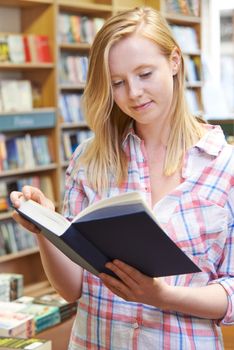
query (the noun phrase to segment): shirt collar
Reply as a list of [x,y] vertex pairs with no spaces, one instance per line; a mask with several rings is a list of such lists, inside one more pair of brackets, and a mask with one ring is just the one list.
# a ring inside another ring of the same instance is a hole
[[[208,131],[205,134],[192,148],[196,148],[203,152],[204,152],[212,156],[217,156],[225,145],[227,144],[226,140],[221,127],[217,125],[204,124],[204,128]],[[136,141],[140,143],[142,141],[141,140],[137,134],[135,133],[133,120],[129,125],[124,136],[122,145],[125,146],[127,141],[129,137],[133,137]]]
[[128,127],[127,128],[123,138],[122,146],[124,147],[125,146],[127,142],[129,137],[133,137],[139,144],[141,141],[140,137],[135,133],[134,126],[134,121],[131,121]]
[[227,143],[225,139],[225,137],[222,130],[220,126],[216,125],[204,124],[204,126],[207,131],[204,136],[200,139],[194,147],[195,147],[201,151],[206,153],[212,156],[218,156],[218,155],[222,149]]

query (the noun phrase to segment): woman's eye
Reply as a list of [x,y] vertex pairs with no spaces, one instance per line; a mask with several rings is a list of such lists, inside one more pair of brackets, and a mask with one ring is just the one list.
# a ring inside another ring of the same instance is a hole
[[122,85],[123,83],[123,82],[121,79],[120,81],[116,81],[112,82],[112,86],[114,87],[118,87]]
[[149,77],[152,73],[152,71],[149,71],[147,72],[142,73],[138,76],[140,76],[140,78],[145,78]]

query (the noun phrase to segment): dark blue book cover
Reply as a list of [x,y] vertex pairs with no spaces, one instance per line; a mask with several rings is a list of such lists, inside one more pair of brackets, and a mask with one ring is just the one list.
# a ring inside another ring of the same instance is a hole
[[[42,229],[42,233],[67,256],[82,267],[97,275],[101,272],[112,273],[105,267],[105,263],[114,259],[119,259],[136,268],[148,276],[155,277],[193,273],[201,271],[199,267],[176,245],[157,223],[152,213],[138,194],[127,193],[114,198],[114,204],[112,198],[102,201],[105,204],[101,207],[96,204],[85,211],[83,216],[80,215],[70,223],[59,214],[51,211],[51,222],[49,218],[50,214],[48,208],[44,208],[34,202],[30,201],[24,202],[18,210],[21,214]],[[43,212],[45,212],[46,220],[43,219]],[[57,229],[55,222],[57,221]]]

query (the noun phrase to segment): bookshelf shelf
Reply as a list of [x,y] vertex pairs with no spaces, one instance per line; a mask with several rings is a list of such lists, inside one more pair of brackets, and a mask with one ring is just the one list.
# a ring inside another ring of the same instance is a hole
[[33,248],[27,249],[20,251],[16,253],[4,255],[5,256],[0,256],[0,263],[1,263],[18,259],[29,255],[38,254],[39,252],[38,246]]
[[191,56],[200,56],[201,55],[201,51],[199,48],[198,50],[188,51],[189,50],[185,50],[184,49],[183,54]]
[[164,12],[162,13],[169,22],[172,22],[176,24],[190,25],[199,24],[200,26],[201,22],[201,18],[199,17],[194,16],[178,15],[180,14],[164,13]]
[[192,82],[186,82],[186,87],[191,88],[201,88],[203,86],[203,82],[201,81],[196,81]]
[[63,83],[59,85],[59,89],[62,90],[83,90],[85,86],[84,84],[65,84]]
[[17,114],[22,115],[32,114],[36,114],[40,113],[41,114],[45,114],[53,112],[56,112],[56,108],[51,107],[53,108],[43,107],[45,108],[41,107],[43,108],[35,108],[31,110],[23,111],[18,111],[4,112],[0,112],[0,118],[3,115],[9,115],[9,116]]
[[78,123],[61,123],[60,125],[61,129],[74,129],[82,127],[88,127],[86,123],[84,122],[80,122]]
[[29,296],[36,297],[41,295],[44,294],[53,292],[54,290],[50,284],[49,284],[48,280],[45,280],[40,282],[31,284],[24,288],[24,294]]
[[12,176],[29,174],[45,172],[49,172],[48,171],[57,169],[57,164],[55,163],[51,163],[53,164],[42,166],[38,166],[34,168],[24,169],[14,169],[6,171],[2,171],[0,174],[0,179]]
[[0,69],[3,70],[36,70],[41,69],[52,69],[54,68],[54,64],[52,63],[25,63],[21,64],[5,63],[0,63]]
[[0,0],[0,6],[2,6],[25,7],[33,6],[43,4],[41,5],[46,4],[46,5],[54,3],[53,2],[53,0]]
[[59,46],[60,50],[79,51],[77,50],[82,51],[88,51],[90,48],[90,44],[86,43],[61,43]]
[[86,1],[68,0],[58,0],[58,3],[60,10],[69,10],[80,11],[84,11],[87,13],[102,13],[111,14],[112,12],[112,5],[110,4],[104,4],[93,2]]

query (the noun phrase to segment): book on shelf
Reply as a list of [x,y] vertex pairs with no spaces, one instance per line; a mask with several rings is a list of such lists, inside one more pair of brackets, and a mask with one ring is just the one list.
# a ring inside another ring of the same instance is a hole
[[10,337],[0,337],[0,350],[12,350],[16,349],[21,350],[52,350],[52,344],[51,340],[35,338],[28,338],[22,339],[24,338]]
[[55,293],[46,294],[36,297],[35,297],[33,302],[37,304],[41,304],[51,306],[55,306],[59,308],[60,315],[61,317],[61,321],[63,321],[68,318],[69,318],[74,314],[76,313],[77,306],[77,302],[70,303],[63,298],[58,293],[54,292]]
[[88,64],[88,60],[87,56],[82,56],[67,54],[63,54],[60,59],[59,70],[59,75],[60,81],[61,83],[76,84],[84,84],[86,80],[87,74]]
[[[4,308],[4,302],[0,302],[0,336],[6,337],[11,336],[23,338],[31,337],[35,335],[34,322],[33,315],[22,313],[17,310],[16,312],[9,308],[9,305],[7,305],[7,309]],[[11,303],[7,303],[5,304],[9,304]]]
[[34,327],[34,334],[40,332],[61,322],[61,318],[60,313],[58,307],[32,303],[24,303],[15,301],[13,302],[0,302],[0,310],[9,310],[17,315],[17,313],[25,315],[29,315],[33,317]]
[[167,12],[182,14],[188,16],[199,16],[200,11],[199,6],[200,8],[200,0],[166,0],[165,3],[165,5]]
[[27,133],[21,137],[21,135],[10,137],[6,137],[5,141],[6,155],[7,157],[2,165],[5,168],[1,170],[8,170],[20,168],[25,169],[30,169],[36,166],[47,165],[53,162],[54,156],[52,152],[51,142],[50,138],[46,135],[37,135],[33,136]]
[[1,133],[0,134],[0,171],[1,171],[7,168],[7,158],[6,141],[6,135]]
[[[72,37],[72,41],[77,43],[81,42],[81,26],[80,28],[81,17],[77,15],[70,15],[68,20],[70,20],[70,26]],[[68,38],[69,40],[69,35]]]
[[[8,198],[8,194],[6,182],[0,182],[0,213],[3,212],[7,211],[9,208]],[[0,170],[1,172],[2,168],[0,165]]]
[[195,56],[196,57],[187,56],[189,55],[184,55],[185,67],[185,76],[187,81],[190,82],[196,82],[201,80],[200,74],[199,63],[199,58]]
[[186,89],[186,99],[189,107],[192,113],[196,114],[197,113],[201,110],[198,99],[197,92],[195,90],[191,89]]
[[36,238],[22,227],[16,223],[11,219],[7,219],[5,220],[1,220],[0,227],[0,256],[4,256],[3,255],[15,253],[23,250],[33,248],[37,246],[36,239]]
[[58,16],[58,32],[59,42],[62,43],[71,43],[74,41],[71,26],[70,15],[66,13],[62,13],[60,12]]
[[16,299],[21,297],[23,294],[23,283],[24,279],[22,274],[8,273],[0,273],[0,301],[12,301]]
[[17,64],[24,63],[25,61],[25,53],[23,36],[19,34],[10,34],[7,36],[9,52],[9,57],[11,62]]
[[[48,175],[44,175],[40,176],[30,176],[19,178],[10,178],[4,181],[0,181],[0,212],[5,212],[10,210],[11,206],[9,198],[11,192],[14,191],[21,191],[23,187],[23,186],[27,185],[35,187],[41,188],[42,192],[46,194],[47,197],[54,201],[54,194],[51,177]],[[4,168],[0,166],[0,170],[6,170],[7,168],[8,167],[4,167]]]
[[28,55],[27,53],[26,55],[26,59],[29,60],[34,63],[48,63],[52,62],[52,58],[50,48],[48,35],[41,35],[29,34],[24,41],[26,48],[26,52],[29,51]]
[[60,13],[59,16],[58,26],[59,38],[60,43],[87,43],[91,44],[96,34],[100,29],[104,23],[105,19],[104,18],[96,17],[73,15],[66,13]]
[[33,106],[32,89],[30,81],[26,80],[1,80],[0,87],[0,92],[2,103],[2,109],[4,112],[8,112],[25,111],[32,110]]
[[77,146],[85,140],[93,135],[93,133],[91,130],[87,129],[82,129],[84,130],[72,131],[67,131],[62,133],[62,143],[63,147],[62,149],[63,157],[65,161],[70,159]]
[[25,61],[26,63],[31,62],[32,59],[30,50],[29,43],[28,35],[23,35],[22,40],[23,38],[24,49],[24,53]]
[[105,267],[106,263],[115,259],[119,259],[132,266],[149,276],[154,277],[192,273],[201,271],[199,267],[177,246],[163,230],[157,222],[155,216],[142,197],[140,193],[136,192],[130,192],[114,197],[102,200],[88,207],[77,215],[71,223],[61,215],[50,210],[31,200],[23,201],[17,211],[25,218],[33,223],[42,230],[42,234],[74,262],[97,276],[101,271],[112,275],[112,272]]
[[195,27],[179,25],[173,25],[175,24],[171,25],[170,26],[175,37],[175,38],[180,46],[181,50],[187,53],[188,52],[195,52],[200,49],[199,48],[199,44],[198,35],[196,31]]
[[67,93],[65,94],[60,94],[59,99],[59,104],[61,116],[62,117],[64,122],[69,123],[75,123],[84,122],[84,116],[82,112],[81,103],[82,94],[80,93]]
[[10,58],[9,57],[9,49],[8,44],[7,35],[3,34],[0,34],[0,62],[9,62]]
[[22,304],[23,306],[21,310],[19,311],[22,313],[33,315],[35,324],[35,333],[38,333],[44,330],[60,323],[61,323],[61,318],[59,310],[60,309],[56,306],[41,305],[39,304],[29,303],[27,304]]
[[52,62],[51,49],[50,51],[49,39],[47,35],[35,35],[35,44],[37,51],[37,61],[40,62],[48,63]]

